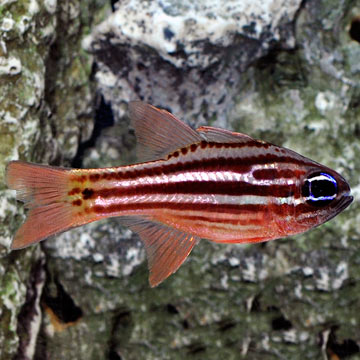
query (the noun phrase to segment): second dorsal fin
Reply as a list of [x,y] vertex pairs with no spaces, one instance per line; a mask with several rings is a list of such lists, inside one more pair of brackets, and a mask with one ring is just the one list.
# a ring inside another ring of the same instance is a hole
[[220,142],[225,143],[239,143],[248,142],[254,139],[247,135],[242,133],[232,132],[224,129],[206,126],[202,126],[196,130],[206,141]]
[[129,109],[131,121],[131,126],[135,129],[138,145],[138,161],[144,161],[155,160],[163,158],[170,153],[180,148],[202,140],[200,134],[168,112],[168,111],[159,109],[153,106],[140,101],[133,101],[129,103]]

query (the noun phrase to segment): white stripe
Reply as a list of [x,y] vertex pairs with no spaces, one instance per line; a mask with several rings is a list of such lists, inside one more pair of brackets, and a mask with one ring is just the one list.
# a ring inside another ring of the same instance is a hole
[[164,202],[192,204],[207,204],[236,205],[269,205],[274,204],[281,205],[285,204],[292,205],[297,205],[301,203],[301,199],[295,199],[292,197],[278,197],[268,196],[246,195],[237,196],[227,195],[201,194],[183,194],[176,193],[172,194],[167,194],[135,195],[129,196],[125,195],[118,197],[114,197],[102,198],[98,197],[94,200],[94,204],[106,207],[110,205],[136,203],[149,203]]
[[[257,166],[251,172],[245,173],[239,173],[231,171],[192,171],[180,172],[175,174],[147,176],[129,180],[112,180],[106,182],[109,183],[109,187],[114,187],[118,186],[123,187],[134,187],[138,185],[146,185],[163,184],[198,181],[217,181],[221,182],[226,181],[232,181],[245,182],[254,185],[268,186],[277,185],[293,185],[297,180],[285,178],[279,178],[272,180],[259,180],[254,178],[252,172],[261,168]],[[94,189],[103,187],[103,182],[93,184]]]
[[[251,224],[243,225],[245,224],[237,224],[225,223],[220,220],[217,222],[211,222],[204,220],[190,220],[194,225],[210,227],[214,232],[214,229],[219,229],[217,230],[223,229],[227,231],[227,232],[242,231],[246,231],[253,230],[253,231],[264,228],[265,224],[261,225]],[[241,237],[240,233],[238,237]]]

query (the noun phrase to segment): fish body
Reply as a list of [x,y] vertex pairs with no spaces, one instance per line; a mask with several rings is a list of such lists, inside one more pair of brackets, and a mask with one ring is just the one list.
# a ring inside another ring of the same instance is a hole
[[211,127],[201,127],[195,131],[169,113],[141,102],[131,102],[130,115],[138,139],[140,156],[145,162],[127,166],[98,169],[64,169],[21,162],[10,162],[7,169],[7,182],[9,187],[16,190],[18,199],[24,201],[29,210],[27,220],[16,234],[12,245],[14,249],[24,247],[53,235],[90,222],[109,217],[120,217],[121,221],[139,234],[145,244],[150,272],[150,285],[155,286],[177,270],[200,238],[227,243],[253,243],[275,239],[303,232],[327,221],[346,208],[352,201],[349,185],[340,174],[292,151],[245,135]]

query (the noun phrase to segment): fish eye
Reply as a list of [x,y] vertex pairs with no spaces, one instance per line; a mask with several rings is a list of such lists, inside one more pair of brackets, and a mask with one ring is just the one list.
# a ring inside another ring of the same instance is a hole
[[302,188],[302,195],[306,200],[308,204],[318,207],[322,207],[327,205],[336,198],[338,192],[338,188],[336,180],[330,175],[326,173],[321,172],[312,174],[306,179]]

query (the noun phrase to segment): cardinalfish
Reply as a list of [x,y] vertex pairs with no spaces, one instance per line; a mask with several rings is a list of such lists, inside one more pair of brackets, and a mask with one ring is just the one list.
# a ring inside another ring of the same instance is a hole
[[150,273],[149,280],[151,286],[156,286],[179,268],[201,237],[219,243],[257,243],[304,232],[329,220],[345,209],[353,201],[347,181],[335,171],[288,149],[255,139],[247,135],[217,128],[204,126],[194,130],[168,112],[136,100],[129,104],[131,121],[137,137],[139,158],[142,162],[132,165],[98,169],[68,169],[15,161],[8,163],[6,177],[8,187],[17,191],[17,199],[24,202],[29,211],[25,222],[17,232],[12,243],[12,249],[20,249],[70,229],[104,218],[117,217],[132,230],[138,233],[145,245]]

